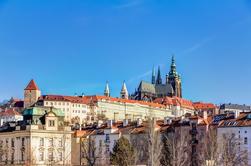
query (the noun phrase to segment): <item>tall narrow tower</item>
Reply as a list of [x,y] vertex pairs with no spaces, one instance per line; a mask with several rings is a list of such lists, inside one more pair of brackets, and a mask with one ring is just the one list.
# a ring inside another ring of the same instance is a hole
[[159,65],[158,70],[157,77],[156,84],[162,84],[162,80],[160,71],[160,67]]
[[167,78],[167,82],[172,85],[172,87],[174,91],[174,96],[176,96],[182,98],[182,91],[181,80],[181,76],[177,73],[176,68],[176,66],[174,56],[172,56],[172,60],[169,73]]
[[104,92],[104,96],[109,97],[110,97],[110,91],[108,82],[107,80]]
[[32,79],[24,90],[24,108],[30,107],[31,106],[36,103],[38,99],[41,95],[41,92],[33,79]]
[[128,93],[127,88],[124,80],[120,94],[120,97],[123,99],[128,99]]
[[152,84],[155,84],[156,82],[155,73],[156,75],[155,70],[154,66],[153,65],[152,74]]

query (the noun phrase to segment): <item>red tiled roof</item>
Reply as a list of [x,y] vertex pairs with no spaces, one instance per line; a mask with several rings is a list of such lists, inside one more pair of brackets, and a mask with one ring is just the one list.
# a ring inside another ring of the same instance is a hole
[[39,89],[34,80],[32,79],[29,83],[25,89],[26,90],[39,90]]
[[88,104],[87,102],[88,102],[84,97],[74,96],[70,96],[54,95],[44,95],[40,97],[39,100],[52,101],[62,101],[75,103]]
[[166,105],[169,105],[180,106],[184,108],[191,109],[193,110],[194,108],[193,103],[190,101],[182,98],[176,97],[165,97],[163,98],[158,98],[154,100],[154,102]]
[[210,103],[195,102],[194,104],[193,102],[193,105],[196,110],[211,109],[216,109],[216,106],[214,104]]
[[86,96],[84,97],[87,103],[91,103],[92,102],[96,103],[96,102],[104,100],[105,101],[113,102],[128,103],[137,104],[146,105],[151,107],[166,108],[166,106],[162,104],[151,102],[144,101],[132,100],[128,99],[116,98],[104,96]]
[[8,116],[21,115],[21,114],[13,109],[10,109],[2,112],[0,112],[0,116]]

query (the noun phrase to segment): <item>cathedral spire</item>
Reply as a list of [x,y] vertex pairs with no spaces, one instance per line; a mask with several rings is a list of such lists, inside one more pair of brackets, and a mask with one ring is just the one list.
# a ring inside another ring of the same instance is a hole
[[121,98],[124,99],[128,99],[128,93],[127,88],[124,80],[120,94]]
[[159,65],[158,70],[157,77],[156,84],[162,84],[162,80],[160,71],[160,67]]
[[110,97],[110,93],[109,84],[107,80],[105,88],[104,93],[105,96]]
[[175,60],[174,56],[172,56],[172,60],[171,62],[169,74],[167,78],[167,82],[172,85],[172,87],[174,91],[174,96],[176,96],[182,98],[182,88],[181,77],[176,70],[176,67]]
[[176,70],[176,67],[174,55],[172,56],[172,60],[170,68],[169,76],[173,77],[171,76],[175,77],[179,75],[178,74]]
[[155,84],[156,82],[155,73],[156,75],[155,70],[154,66],[153,65],[152,74],[152,84]]

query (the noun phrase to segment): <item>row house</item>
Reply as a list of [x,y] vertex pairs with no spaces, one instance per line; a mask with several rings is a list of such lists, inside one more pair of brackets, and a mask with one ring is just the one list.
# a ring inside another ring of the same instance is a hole
[[223,142],[226,138],[232,138],[232,151],[235,151],[241,155],[247,155],[248,163],[245,164],[247,165],[251,165],[251,112],[242,112],[238,117],[234,118],[230,118],[222,120],[219,124],[217,130],[218,137],[217,137],[219,142]]
[[[77,161],[73,165],[86,164],[86,157],[79,158],[79,156],[84,156],[83,151],[79,151],[79,148],[75,147],[82,147],[86,144],[90,146],[90,140],[94,141],[93,143],[95,147],[95,150],[91,152],[91,148],[88,148],[89,152],[86,155],[96,153],[91,157],[95,157],[97,161],[96,162],[97,165],[109,165],[110,155],[117,140],[122,136],[128,139],[136,150],[138,151],[137,155],[137,164],[142,165],[147,165],[148,157],[148,149],[149,135],[153,130],[159,133],[155,139],[159,140],[159,143],[168,133],[174,133],[174,135],[168,137],[174,141],[173,146],[181,151],[184,150],[182,155],[180,151],[179,158],[186,153],[184,148],[191,149],[190,143],[192,139],[190,132],[192,128],[192,124],[197,124],[197,129],[198,133],[197,138],[203,140],[207,129],[207,125],[209,125],[209,121],[203,117],[191,116],[192,117],[174,118],[166,118],[163,120],[154,120],[150,122],[140,119],[135,120],[137,121],[124,120],[115,122],[111,120],[108,120],[107,123],[96,126],[87,126],[81,131],[76,131],[73,139],[72,146],[77,150],[76,154],[81,154],[79,155],[73,155],[72,162]],[[202,141],[198,143],[198,148],[202,149],[205,148],[205,143],[206,142]],[[160,146],[155,147],[156,153],[158,153],[162,150]],[[189,152],[186,158],[187,163],[189,163],[191,154]],[[182,142],[182,146],[178,147],[181,143]],[[178,139],[182,137],[182,140]]]

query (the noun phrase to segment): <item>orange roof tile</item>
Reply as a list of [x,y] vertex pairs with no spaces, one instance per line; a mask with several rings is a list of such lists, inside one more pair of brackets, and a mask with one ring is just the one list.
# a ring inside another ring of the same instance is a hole
[[24,90],[39,90],[39,89],[34,80],[32,79]]
[[196,110],[209,109],[216,109],[216,106],[214,104],[210,103],[196,102],[194,103],[193,104],[193,105]]

